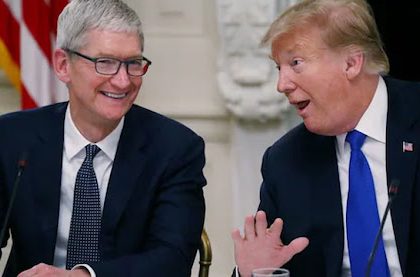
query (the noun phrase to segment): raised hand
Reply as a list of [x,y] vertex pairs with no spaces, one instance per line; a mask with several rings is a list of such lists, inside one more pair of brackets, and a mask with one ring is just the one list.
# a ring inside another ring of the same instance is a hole
[[253,269],[267,267],[280,267],[289,261],[293,256],[306,248],[310,240],[305,237],[300,237],[295,239],[288,245],[284,245],[280,239],[283,226],[283,221],[278,217],[268,229],[265,212],[259,210],[255,216],[248,216],[245,218],[244,231],[244,236],[241,236],[239,229],[232,230],[232,238],[234,242],[235,260],[242,277],[250,277]]

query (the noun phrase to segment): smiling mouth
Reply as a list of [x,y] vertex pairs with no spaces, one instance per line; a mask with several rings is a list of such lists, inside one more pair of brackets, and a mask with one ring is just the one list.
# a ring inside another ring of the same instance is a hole
[[104,96],[114,99],[121,99],[125,98],[128,94],[129,93],[118,94],[107,92],[101,92]]

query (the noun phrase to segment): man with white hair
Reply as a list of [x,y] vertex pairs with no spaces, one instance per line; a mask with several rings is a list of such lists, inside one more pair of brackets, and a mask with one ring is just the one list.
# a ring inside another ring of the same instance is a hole
[[[53,62],[56,75],[68,87],[69,101],[33,110],[13,113],[0,117],[0,225],[5,221],[6,207],[10,202],[17,169],[16,165],[22,153],[27,153],[27,165],[21,179],[8,226],[13,239],[11,253],[3,276],[190,276],[193,262],[199,245],[205,210],[202,187],[207,183],[202,172],[205,161],[203,140],[188,128],[168,118],[134,104],[145,75],[152,62],[143,55],[144,39],[140,21],[136,13],[120,0],[73,0],[65,7],[58,20],[57,48],[54,52]],[[7,237],[0,245],[6,245]]]

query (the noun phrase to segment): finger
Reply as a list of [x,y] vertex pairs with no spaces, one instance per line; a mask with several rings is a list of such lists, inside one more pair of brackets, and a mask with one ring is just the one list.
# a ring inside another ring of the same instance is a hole
[[281,232],[282,234],[283,224],[283,220],[279,218],[276,218],[272,224],[269,229],[269,232],[272,234],[273,238],[280,238]]
[[289,248],[290,254],[293,256],[302,251],[308,246],[309,242],[308,238],[304,237],[300,237],[295,239],[286,247]]
[[241,242],[243,239],[240,233],[239,229],[234,229],[231,234],[232,240],[233,240],[235,245]]
[[277,255],[278,259],[278,264],[282,265],[286,263],[293,258],[293,256],[302,251],[306,248],[309,243],[309,240],[305,237],[300,237],[295,239],[288,245],[281,247],[281,255]]
[[256,215],[256,221],[255,225],[256,233],[257,236],[264,236],[266,235],[267,227],[267,221],[266,216],[264,211],[258,211]]
[[250,215],[245,218],[244,231],[245,239],[247,240],[251,240],[255,239],[255,225],[254,216],[252,215]]

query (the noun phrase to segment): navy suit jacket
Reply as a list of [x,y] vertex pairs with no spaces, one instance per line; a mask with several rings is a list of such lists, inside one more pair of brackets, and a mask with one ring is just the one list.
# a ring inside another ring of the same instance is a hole
[[[277,216],[284,220],[282,239],[286,243],[299,236],[309,237],[309,246],[301,253],[297,255],[284,267],[289,268],[293,277],[317,276],[322,277],[336,277],[341,276],[344,242],[344,233],[341,196],[335,146],[335,137],[322,136],[311,133],[302,124],[291,131],[270,147],[265,153],[262,166],[263,182],[260,193],[261,200],[259,209],[266,211],[270,225]],[[392,179],[400,179],[399,192],[394,201],[391,211],[399,258],[404,276],[420,276],[420,168],[419,164],[420,146],[420,84],[405,82],[385,77],[388,93],[388,108],[386,134],[386,164],[388,185]],[[403,152],[402,142],[413,142],[414,152]]]
[[[204,219],[205,207],[202,188],[206,182],[202,172],[205,161],[203,140],[186,127],[172,120],[148,110],[134,105],[126,115],[110,178],[103,210],[100,242],[101,262],[90,264],[98,276],[190,276],[191,267],[199,245]],[[27,165],[21,179],[10,222],[13,245],[4,276],[12,276],[41,262],[49,264],[53,263],[59,212],[65,110],[68,103],[61,103],[34,110],[14,113],[0,117],[0,226],[4,221],[5,214],[17,170],[17,162],[22,153],[27,152]]]

